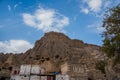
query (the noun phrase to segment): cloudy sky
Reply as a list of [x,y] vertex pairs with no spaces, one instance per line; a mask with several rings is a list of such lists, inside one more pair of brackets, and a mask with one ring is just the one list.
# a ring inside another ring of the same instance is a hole
[[8,53],[11,52],[16,53],[25,52],[27,49],[32,48],[36,40],[40,39],[46,32],[53,31],[65,33],[66,35],[73,39],[77,39],[82,40],[86,43],[94,44],[102,46],[102,40],[101,33],[105,30],[101,27],[103,19],[103,15],[108,7],[112,7],[115,6],[120,3],[120,0],[0,0],[0,52]]

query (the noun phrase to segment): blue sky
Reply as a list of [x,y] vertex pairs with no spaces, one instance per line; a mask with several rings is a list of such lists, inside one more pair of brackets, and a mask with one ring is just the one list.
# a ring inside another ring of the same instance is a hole
[[6,52],[4,53],[11,52],[24,52],[28,49],[33,47],[35,41],[41,38],[44,34],[45,33],[51,31],[62,32],[66,34],[68,36],[73,39],[77,39],[82,40],[86,43],[94,44],[102,46],[102,39],[101,34],[104,29],[101,27],[103,19],[103,14],[104,14],[107,7],[111,7],[115,6],[120,3],[120,1],[118,0],[0,0],[0,47],[0,52]]

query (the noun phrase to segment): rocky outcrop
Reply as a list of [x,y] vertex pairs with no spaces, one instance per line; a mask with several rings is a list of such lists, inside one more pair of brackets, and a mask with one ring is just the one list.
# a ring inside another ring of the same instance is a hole
[[[3,68],[8,69],[9,71],[10,67],[18,66],[16,67],[18,67],[23,64],[36,64],[40,65],[45,68],[46,68],[46,71],[49,72],[59,71],[62,69],[60,69],[62,64],[66,63],[71,66],[68,68],[72,71],[70,75],[74,75],[74,71],[76,75],[88,75],[88,73],[92,72],[93,73],[88,76],[93,75],[91,76],[95,76],[96,75],[99,77],[101,77],[97,75],[98,74],[102,76],[102,77],[105,75],[100,72],[101,71],[96,69],[96,63],[102,60],[103,61],[107,59],[106,55],[103,53],[100,46],[93,45],[91,44],[87,44],[80,40],[72,39],[71,39],[62,33],[51,32],[47,33],[41,38],[42,39],[36,41],[34,47],[31,49],[30,49],[24,53],[18,54],[0,54],[0,67],[1,71],[0,72],[4,70]],[[81,72],[77,74],[75,71],[76,69],[75,70],[76,65],[81,68],[77,69]],[[74,79],[74,76],[73,77]]]

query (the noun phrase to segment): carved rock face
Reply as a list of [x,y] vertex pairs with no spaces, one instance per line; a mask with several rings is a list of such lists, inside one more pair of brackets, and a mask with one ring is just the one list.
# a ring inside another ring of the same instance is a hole
[[[59,71],[60,69],[61,64],[65,62],[69,62],[73,63],[75,62],[79,63],[86,64],[86,67],[93,68],[94,68],[95,62],[98,60],[103,58],[104,57],[102,52],[99,46],[94,45],[86,44],[82,41],[78,40],[73,40],[61,33],[52,32],[48,32],[50,33],[46,33],[40,40],[37,40],[33,48],[29,50],[22,54],[17,54],[13,55],[13,57],[8,56],[7,58],[11,60],[9,64],[10,65],[14,64],[13,67],[16,63],[18,67],[19,66],[23,64],[38,64],[42,66],[46,67],[47,71],[55,71],[55,70]],[[3,63],[4,65],[4,61],[5,63],[7,59],[4,59]],[[95,58],[97,57],[95,56],[103,56],[101,57]],[[46,65],[49,64],[50,64],[50,66]],[[52,68],[53,66],[54,68],[54,69]],[[13,58],[15,59],[10,59]],[[0,61],[1,63],[1,58]],[[99,55],[98,53],[99,51]],[[9,62],[8,60],[7,62]],[[79,58],[76,58],[77,57]]]

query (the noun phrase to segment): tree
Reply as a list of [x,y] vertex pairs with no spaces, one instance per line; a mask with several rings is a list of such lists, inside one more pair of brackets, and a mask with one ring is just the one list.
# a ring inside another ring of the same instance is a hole
[[96,63],[96,69],[100,70],[101,72],[105,74],[105,65],[106,65],[105,61],[100,61]]
[[115,63],[119,63],[120,61],[120,4],[118,4],[118,5],[112,8],[108,9],[106,13],[104,18],[102,27],[106,29],[105,30],[102,35],[103,37],[103,49],[109,58],[110,58],[114,57],[115,59]]

